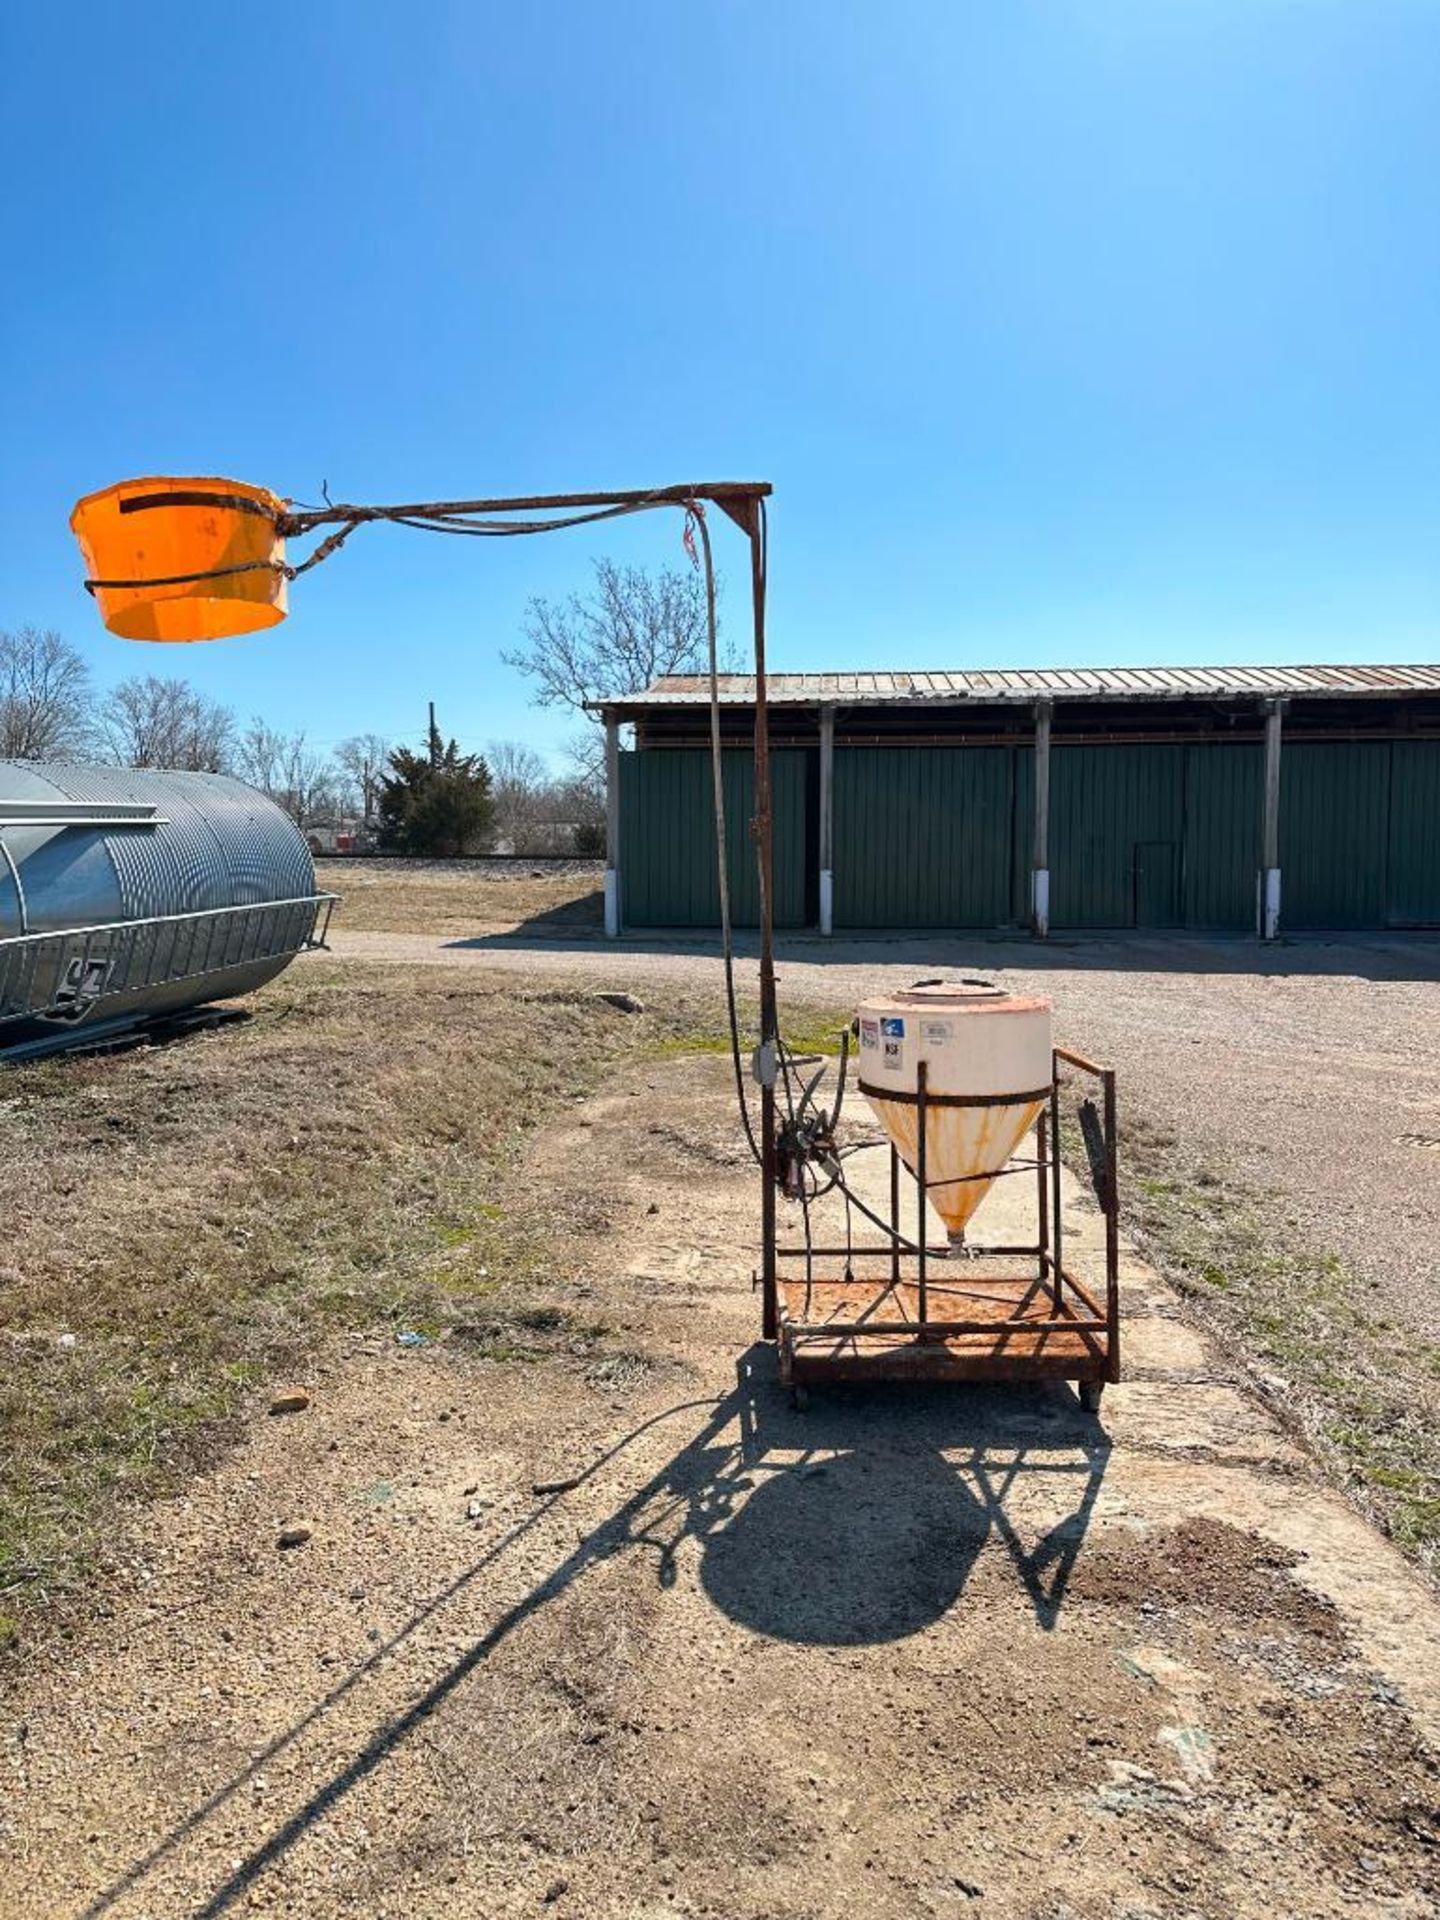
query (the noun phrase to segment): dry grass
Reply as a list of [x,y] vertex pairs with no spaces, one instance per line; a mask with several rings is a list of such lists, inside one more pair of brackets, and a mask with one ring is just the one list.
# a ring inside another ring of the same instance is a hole
[[0,1260],[0,1338],[9,1345],[0,1404],[0,1607],[10,1613],[69,1586],[88,1561],[115,1500],[165,1485],[217,1439],[260,1384],[299,1370],[339,1326],[414,1328],[434,1337],[461,1326],[484,1353],[521,1360],[559,1351],[596,1358],[600,1333],[545,1298],[544,1248],[523,1208],[508,1207],[504,1180],[530,1127],[558,1104],[585,1092],[610,1060],[657,1045],[665,1030],[656,1018],[626,1016],[559,982],[529,991],[506,977],[430,968],[369,970],[310,961],[257,996],[249,1025],[114,1058],[60,1060],[8,1071],[0,1082],[0,1131],[7,1167],[9,1233]]
[[1255,1191],[1220,1161],[1199,1156],[1172,1135],[1132,1118],[1121,1146],[1127,1226],[1188,1299],[1205,1325],[1261,1382],[1275,1409],[1302,1434],[1379,1525],[1434,1573],[1440,1571],[1440,1349],[1371,1311],[1359,1282],[1336,1255],[1311,1252],[1280,1225],[1278,1196]]
[[560,871],[520,866],[513,870],[456,862],[421,863],[398,860],[324,861],[317,868],[320,886],[344,896],[333,923],[344,931],[426,933],[456,938],[524,927],[530,932],[562,934],[603,924],[603,898],[599,865],[589,864]]

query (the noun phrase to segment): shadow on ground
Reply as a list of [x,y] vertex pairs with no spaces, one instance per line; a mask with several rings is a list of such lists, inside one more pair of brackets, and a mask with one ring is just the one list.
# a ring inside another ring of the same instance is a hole
[[379,1667],[595,1478],[622,1467],[628,1449],[669,1422],[689,1422],[695,1430],[632,1494],[593,1527],[398,1716],[389,1717],[291,1816],[235,1863],[229,1876],[196,1911],[197,1920],[212,1920],[245,1902],[258,1879],[426,1723],[503,1642],[600,1563],[632,1550],[652,1554],[661,1588],[677,1584],[684,1542],[699,1542],[701,1586],[720,1611],[751,1631],[802,1644],[837,1646],[893,1641],[922,1630],[961,1604],[970,1572],[985,1543],[997,1537],[1042,1628],[1056,1625],[1107,1465],[1111,1446],[1103,1427],[1063,1385],[977,1389],[869,1387],[818,1397],[804,1415],[791,1408],[776,1379],[774,1350],[756,1345],[738,1361],[736,1389],[721,1400],[684,1403],[657,1414],[617,1442],[572,1486],[547,1498],[411,1617],[411,1621],[185,1818],[84,1910],[88,1920],[107,1914],[208,1822],[223,1815],[258,1776],[364,1687]]
[[[1440,932],[1297,936],[1269,944],[1245,935],[1072,933],[1056,935],[1042,942],[1020,933],[1010,936],[901,930],[894,932],[841,933],[828,940],[810,933],[777,935],[777,957],[818,966],[907,964],[1019,970],[1223,974],[1281,977],[1332,977],[1383,980],[1440,980]],[[716,930],[660,930],[607,941],[589,896],[558,913],[539,915],[509,931],[454,940],[446,944],[460,950],[518,950],[542,939],[548,951],[674,956],[719,951]],[[752,960],[759,953],[755,935],[743,932],[735,937],[738,957]],[[586,931],[564,914],[586,908]]]

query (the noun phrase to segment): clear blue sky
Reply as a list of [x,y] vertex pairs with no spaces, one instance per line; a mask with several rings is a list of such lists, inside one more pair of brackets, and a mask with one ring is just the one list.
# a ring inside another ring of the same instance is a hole
[[665,519],[505,545],[372,530],[293,591],[291,619],[267,636],[182,650],[139,647],[104,634],[84,593],[66,518],[78,494],[135,473],[228,473],[297,496],[377,500],[753,476],[773,479],[773,662],[788,667],[1440,658],[1440,4],[1399,0],[1004,0],[727,0],[723,5],[317,0],[286,8],[73,2],[8,8],[0,26],[5,292],[0,304],[0,624],[51,623],[83,645],[102,684],[136,671],[183,671],[212,694],[328,743],[357,730],[415,734],[430,696],[465,743],[523,734],[550,746],[565,732],[500,661],[530,596],[582,585],[591,553],[676,560],[679,530]]

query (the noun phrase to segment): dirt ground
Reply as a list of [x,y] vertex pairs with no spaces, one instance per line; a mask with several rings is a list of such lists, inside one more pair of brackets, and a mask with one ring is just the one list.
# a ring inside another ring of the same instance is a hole
[[[1119,1070],[1131,1221],[1190,1283],[1197,1309],[1272,1383],[1272,1392],[1366,1503],[1418,1553],[1440,1560],[1440,981],[1440,939],[1422,935],[1287,942],[1268,950],[1251,941],[1139,935],[1035,942],[959,936],[817,939],[787,935],[778,947],[782,1008],[849,1004],[869,990],[944,971],[979,974],[1053,998],[1057,1035]],[[449,941],[347,932],[342,918],[335,937],[340,953],[366,959],[481,963],[537,976],[582,968],[595,980],[648,992],[696,991],[719,975],[711,942],[692,938],[542,939],[525,930]],[[753,940],[742,942],[741,982],[754,991]]]
[[[597,1352],[527,1365],[481,1358],[461,1335],[412,1347],[361,1335],[314,1372],[307,1412],[256,1422],[228,1459],[138,1522],[99,1624],[37,1660],[4,1726],[0,1908],[7,1916],[450,1915],[735,1920],[988,1915],[1021,1920],[1223,1920],[1273,1914],[1421,1920],[1440,1898],[1435,1752],[1440,1696],[1432,1593],[1286,1440],[1140,1258],[1125,1256],[1127,1379],[1089,1416],[1065,1387],[827,1392],[792,1410],[754,1333],[754,1180],[735,1127],[726,1061],[706,1056],[630,1067],[533,1139],[504,1199],[551,1225],[554,1293],[610,1330]],[[1092,1211],[1072,1252],[1093,1273],[1099,1225]],[[1011,1200],[996,1196],[979,1218],[1003,1236]],[[287,1552],[278,1531],[303,1520],[312,1537]]]

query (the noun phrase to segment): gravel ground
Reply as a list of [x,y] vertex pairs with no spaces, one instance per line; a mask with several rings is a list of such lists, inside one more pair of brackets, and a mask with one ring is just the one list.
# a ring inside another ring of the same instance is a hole
[[[492,1194],[507,1216],[543,1224],[549,1297],[592,1327],[583,1349],[508,1359],[475,1335],[515,1276],[460,1270],[451,1324],[415,1346],[358,1332],[306,1372],[302,1412],[250,1421],[234,1450],[123,1531],[91,1625],[37,1645],[0,1717],[0,1914],[9,1920],[230,1920],[255,1913],[328,1920],[1272,1920],[1431,1920],[1437,1909],[1435,1596],[1290,1444],[1144,1260],[1122,1249],[1129,1376],[1090,1415],[1064,1385],[817,1387],[807,1413],[789,1406],[756,1333],[754,1176],[736,1128],[726,1061],[695,1054],[618,1064],[601,1094],[555,1112]],[[1069,1181],[1074,1269],[1096,1282],[1104,1227]],[[987,1234],[1011,1240],[1026,1215],[1019,1182],[986,1200]],[[389,997],[376,969],[354,965],[366,1000]]]
[[[1216,1155],[1246,1183],[1281,1196],[1287,1230],[1348,1263],[1370,1291],[1372,1307],[1432,1342],[1440,1336],[1440,941],[1432,936],[1393,936],[1285,944],[1263,951],[1254,942],[1144,938],[1055,940],[1046,945],[963,937],[781,942],[779,953],[781,1000],[844,1005],[868,990],[942,968],[976,972],[1053,996],[1058,1038],[1119,1069],[1122,1108],[1185,1143],[1188,1158]],[[583,972],[643,995],[647,982],[718,990],[720,971],[712,946],[696,941],[484,939],[456,944],[420,935],[338,934],[334,949],[346,957],[451,964],[467,958],[524,972]],[[752,941],[739,970],[748,991],[755,985]]]

